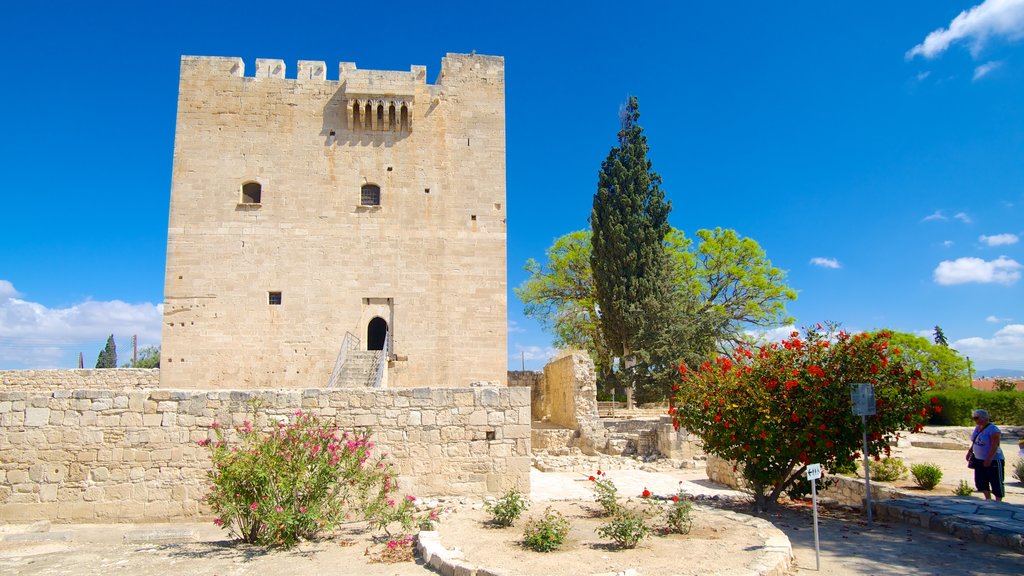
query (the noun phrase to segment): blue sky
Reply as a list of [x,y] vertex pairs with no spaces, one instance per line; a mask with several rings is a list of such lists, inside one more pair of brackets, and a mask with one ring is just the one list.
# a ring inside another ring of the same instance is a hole
[[955,347],[971,356],[978,368],[1024,368],[1024,0],[920,1],[693,3],[636,2],[242,3],[218,2],[22,2],[5,4],[0,19],[0,52],[5,55],[0,107],[5,112],[0,164],[5,186],[0,226],[0,368],[75,367],[79,351],[91,367],[108,334],[114,333],[124,361],[132,333],[144,344],[158,344],[179,62],[180,55],[241,56],[251,72],[256,58],[284,58],[292,75],[297,59],[324,60],[335,79],[338,61],[355,61],[360,68],[407,70],[412,63],[426,65],[432,83],[444,53],[473,51],[506,57],[510,367],[539,368],[552,353],[550,339],[523,312],[511,289],[525,280],[521,265],[568,231],[586,228],[599,167],[616,138],[618,109],[629,94],[638,96],[653,161],[673,206],[670,222],[690,235],[699,228],[727,227],[758,241],[800,295],[788,308],[798,326],[833,319],[852,331],[886,327],[916,333],[940,324]]

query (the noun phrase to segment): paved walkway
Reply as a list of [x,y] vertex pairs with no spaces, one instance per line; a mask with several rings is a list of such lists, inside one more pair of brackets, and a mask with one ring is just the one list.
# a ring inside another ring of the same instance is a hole
[[899,499],[877,502],[874,507],[880,519],[897,520],[926,528],[1024,553],[1024,506],[971,497],[907,497]]

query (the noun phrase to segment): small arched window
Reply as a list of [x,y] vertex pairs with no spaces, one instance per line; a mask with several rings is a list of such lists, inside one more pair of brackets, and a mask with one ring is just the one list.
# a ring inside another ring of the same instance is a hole
[[361,121],[360,116],[360,106],[358,102],[354,102],[352,108],[352,123],[354,131],[358,131],[362,129]]
[[377,130],[385,130],[385,110],[383,104],[378,104],[377,111],[377,124],[376,126]]
[[403,104],[400,111],[400,132],[409,132],[409,111],[407,106]]
[[364,108],[364,116],[365,128],[367,131],[372,130],[372,122],[373,112],[371,104],[367,102]]
[[361,191],[361,197],[360,204],[364,206],[379,206],[381,202],[381,194],[379,186],[372,184],[367,184],[362,186]]
[[241,202],[245,204],[261,204],[261,199],[262,187],[260,183],[256,182],[247,182],[242,185],[241,198]]
[[396,108],[393,103],[389,106],[388,113],[388,124],[387,129],[393,131],[397,129],[397,119]]

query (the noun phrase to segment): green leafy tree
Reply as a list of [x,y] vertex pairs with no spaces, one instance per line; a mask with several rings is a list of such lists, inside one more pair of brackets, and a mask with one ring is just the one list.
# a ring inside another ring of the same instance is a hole
[[[139,350],[138,349],[137,360],[134,367],[150,369],[160,367],[160,346],[146,346]],[[121,368],[129,368],[133,367],[131,361],[123,363]]]
[[877,459],[888,452],[899,431],[919,429],[931,413],[932,400],[926,397],[929,384],[919,371],[908,368],[890,343],[887,333],[849,335],[810,329],[802,340],[796,331],[789,339],[753,350],[738,347],[731,356],[721,356],[693,371],[682,368],[682,384],[675,387],[674,407],[670,408],[676,427],[681,426],[700,437],[707,452],[737,463],[760,511],[773,506],[783,492],[799,490],[808,463],[820,463],[829,471],[849,467],[859,458],[862,447],[861,418],[852,414],[849,383],[868,382],[875,386],[876,415],[867,419],[869,454]]
[[590,231],[576,231],[558,238],[547,251],[547,263],[543,265],[530,258],[524,268],[531,276],[521,285],[513,290],[524,304],[525,315],[538,321],[544,329],[553,335],[555,346],[562,348],[577,348],[589,351],[599,374],[599,381],[604,381],[610,376],[612,368],[612,357],[599,325],[591,264],[591,252]]
[[940,326],[936,325],[934,328],[934,343],[941,346],[948,347],[948,342]]
[[749,340],[745,333],[748,329],[780,326],[792,321],[785,311],[785,303],[796,299],[796,292],[785,283],[786,272],[773,266],[763,249],[754,239],[741,237],[732,229],[697,230],[696,235],[700,240],[695,249],[681,231],[673,228],[665,240],[673,266],[674,289],[685,292],[687,300],[698,302],[697,315],[703,318],[711,317],[717,328],[714,338],[723,352]]
[[[639,338],[644,343],[634,352],[638,399],[645,401],[663,399],[674,378],[673,370],[661,367],[682,361],[694,367],[704,361],[716,345],[723,351],[741,342],[748,328],[782,325],[792,320],[785,314],[785,302],[796,298],[795,291],[785,285],[785,273],[772,266],[761,247],[752,239],[741,237],[731,230],[700,230],[695,234],[701,241],[695,245],[682,231],[672,228],[664,241],[672,268],[672,302],[664,310],[667,316],[665,325],[642,331]],[[591,254],[590,231],[577,231],[558,238],[547,252],[547,265],[541,265],[531,258],[524,267],[531,276],[514,292],[524,302],[526,315],[539,321],[546,330],[554,335],[556,346],[575,347],[589,350],[600,374],[599,383],[611,382],[611,351],[605,343],[595,311],[596,299],[590,265]]]
[[955,350],[944,345],[931,343],[926,338],[903,332],[885,331],[891,335],[889,339],[890,345],[901,350],[905,364],[913,369],[920,370],[924,379],[933,381],[938,389],[943,389],[970,386],[967,360]]
[[622,115],[622,127],[618,134],[618,146],[613,147],[601,167],[590,219],[593,233],[591,263],[602,331],[613,355],[625,358],[637,351],[641,332],[664,324],[661,312],[671,292],[664,240],[670,229],[667,218],[672,206],[664,198],[660,176],[652,170],[651,162],[647,159],[648,145],[638,121],[640,116],[637,98],[631,96]]
[[96,369],[117,368],[117,359],[116,346],[113,335],[110,335],[103,350],[99,353],[96,365]]

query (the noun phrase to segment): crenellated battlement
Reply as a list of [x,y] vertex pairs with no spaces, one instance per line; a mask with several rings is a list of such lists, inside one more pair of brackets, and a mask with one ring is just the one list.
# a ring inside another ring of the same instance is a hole
[[[246,77],[244,61],[238,57],[181,56],[181,77],[206,76],[210,77],[225,76],[258,79],[275,79],[296,81],[337,82],[345,85],[345,92],[354,96],[384,95],[413,96],[418,85],[426,85],[427,67],[422,65],[412,65],[409,71],[375,70],[360,70],[354,62],[339,62],[338,81],[327,80],[327,64],[323,61],[298,60],[296,68],[296,76],[288,79],[286,62],[281,59],[257,59],[254,74]],[[460,54],[450,53],[443,58],[436,85],[441,85],[476,80],[490,80],[503,78],[504,62],[502,57],[471,54]]]

